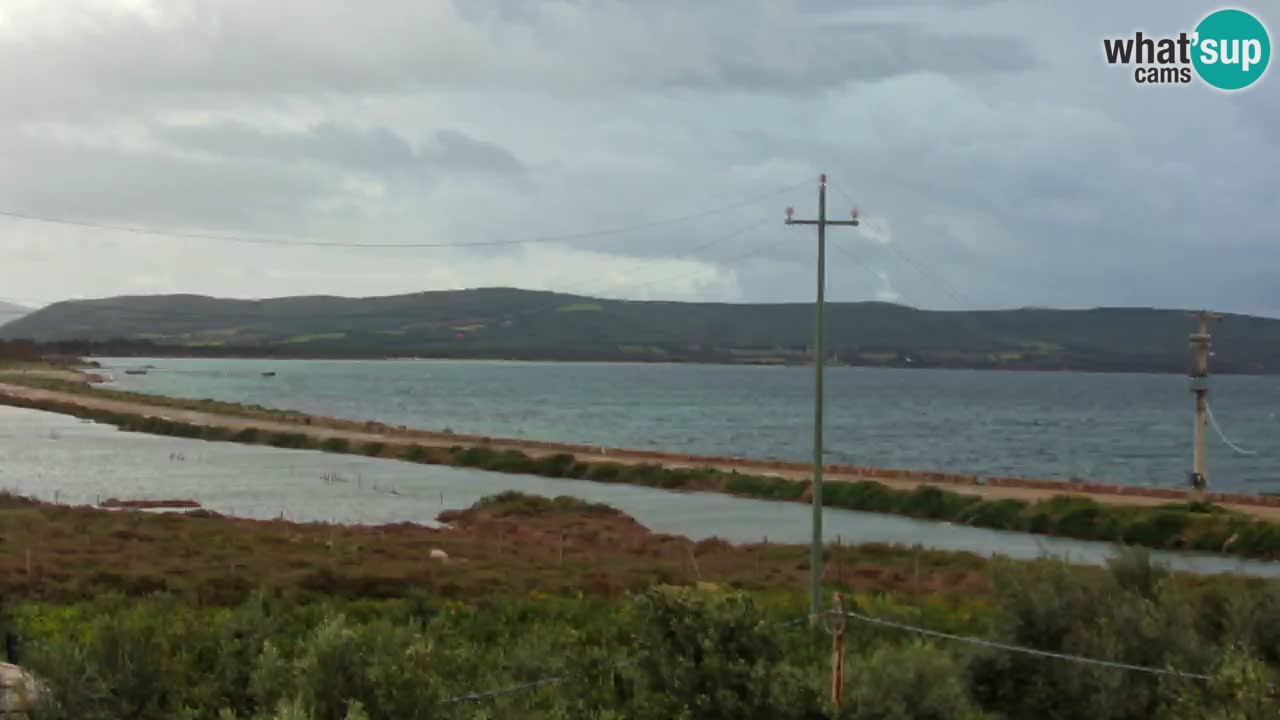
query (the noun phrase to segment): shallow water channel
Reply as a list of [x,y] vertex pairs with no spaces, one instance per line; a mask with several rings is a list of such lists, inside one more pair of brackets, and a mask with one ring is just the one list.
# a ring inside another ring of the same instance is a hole
[[[128,432],[62,415],[0,406],[0,489],[55,502],[89,505],[108,498],[194,499],[210,510],[241,517],[368,524],[407,522],[434,525],[439,511],[466,507],[483,497],[511,489],[546,496],[568,495],[617,507],[655,532],[685,535],[696,540],[717,537],[734,542],[808,543],[812,510],[805,505],[752,500],[711,493],[678,493],[641,487],[507,474],[362,457],[155,436]],[[895,516],[828,509],[823,518],[827,542],[859,543],[878,542],[1023,558],[1047,555],[1065,556],[1073,562],[1100,563],[1113,551],[1109,544],[980,529]],[[1157,553],[1161,560],[1174,568],[1206,573],[1231,572],[1262,576],[1280,576],[1280,564],[1200,554]]]

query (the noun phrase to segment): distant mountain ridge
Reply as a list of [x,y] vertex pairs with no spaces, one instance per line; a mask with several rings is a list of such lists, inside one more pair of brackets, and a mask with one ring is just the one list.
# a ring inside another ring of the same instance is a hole
[[31,309],[18,305],[6,302],[0,301],[0,326],[18,319],[32,312]]
[[[425,357],[575,360],[718,362],[784,364],[807,362],[813,327],[813,304],[746,304],[624,301],[503,287],[364,298],[306,296],[261,300],[232,300],[193,295],[133,296],[56,303],[0,328],[0,338],[48,342],[91,341],[118,354],[301,357]],[[1106,308],[1087,310],[1022,309],[990,311],[929,311],[882,302],[830,303],[827,308],[828,352],[840,363],[875,366],[1183,372],[1188,368],[1188,335],[1194,327],[1182,309]],[[1215,373],[1280,373],[1280,320],[1230,314],[1214,325]]]

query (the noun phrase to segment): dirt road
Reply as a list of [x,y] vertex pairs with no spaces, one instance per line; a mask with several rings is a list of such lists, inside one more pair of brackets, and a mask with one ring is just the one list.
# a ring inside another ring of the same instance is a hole
[[[484,445],[498,451],[517,450],[534,457],[570,452],[585,462],[593,459],[624,464],[657,464],[669,467],[710,467],[725,471],[735,470],[805,480],[812,474],[806,464],[735,458],[708,457],[635,450],[603,448],[569,444],[476,436],[404,428],[319,417],[300,416],[289,420],[275,420],[224,413],[213,413],[168,407],[139,400],[121,400],[108,397],[35,388],[0,382],[0,393],[27,399],[69,403],[92,409],[156,417],[192,424],[216,427],[237,431],[252,427],[262,431],[300,433],[316,439],[342,438],[352,443],[382,442],[390,446],[419,445],[440,447]],[[885,470],[872,473],[834,466],[825,471],[824,478],[831,482],[871,480],[896,489],[911,490],[924,484],[994,500],[1010,498],[1033,502],[1063,495],[1085,496],[1103,504],[1155,506],[1178,500],[1164,495],[1144,495],[1142,489],[1124,489],[1125,494],[1082,490],[1069,483],[1039,483],[1049,487],[1030,487],[950,481],[935,473],[900,473],[906,477],[895,477]],[[1280,521],[1280,507],[1263,504],[1271,499],[1242,497],[1232,501],[1216,500],[1223,506],[1250,515]]]

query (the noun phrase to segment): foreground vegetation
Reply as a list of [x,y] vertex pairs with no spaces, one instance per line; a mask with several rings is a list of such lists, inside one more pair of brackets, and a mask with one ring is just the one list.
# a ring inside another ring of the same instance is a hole
[[[848,620],[845,704],[838,711],[829,702],[830,638],[804,626],[805,596],[791,588],[737,588],[738,583],[652,582],[617,595],[586,587],[573,592],[520,592],[494,588],[469,571],[452,578],[460,585],[445,593],[443,576],[424,576],[396,597],[351,597],[284,578],[235,598],[204,595],[179,586],[165,593],[125,586],[90,599],[53,599],[12,587],[0,596],[0,630],[19,635],[18,657],[48,688],[32,720],[358,720],[570,718],[821,720],[1023,720],[1258,719],[1275,717],[1280,663],[1280,585],[1229,577],[1202,579],[1169,574],[1140,553],[1128,553],[1104,568],[1076,568],[1054,560],[991,563],[978,590],[942,589],[911,597],[900,590],[850,592],[852,608],[867,615],[1028,648],[1208,676],[1196,677],[1139,672],[937,640]],[[534,527],[620,517],[606,507],[509,495],[488,500],[454,518],[460,525],[500,516]],[[168,526],[167,541],[190,531],[206,544],[214,538],[199,529],[213,523],[249,538],[253,527],[285,524],[25,506],[11,499],[9,511],[70,512],[89,525],[91,515],[149,530]],[[369,537],[368,557],[430,561],[414,552]],[[501,570],[565,575],[564,566],[540,566],[512,553]],[[10,514],[0,526],[0,553],[11,553],[18,540]],[[253,541],[253,550],[281,555],[264,536]]]
[[[874,481],[829,483],[824,491],[823,504],[833,508],[894,514],[979,527],[1119,543],[1156,549],[1204,551],[1267,559],[1280,557],[1280,524],[1258,519],[1208,503],[1171,503],[1156,507],[1102,504],[1086,497],[1066,496],[1035,502],[1013,499],[987,500],[973,494],[923,485],[913,490],[895,489]],[[130,431],[213,441],[225,441],[381,457],[419,463],[475,468],[489,471],[638,485],[670,490],[719,492],[747,498],[775,501],[808,502],[808,481],[706,468],[669,468],[654,464],[617,463],[565,453],[534,455],[516,450],[499,451],[484,445],[445,447],[412,443],[411,439],[354,443],[345,438],[314,432],[293,413],[200,400],[161,399],[155,404],[267,420],[289,420],[297,430],[271,431],[250,427],[234,431],[224,427],[193,424],[156,417],[94,409],[72,402],[34,400],[0,395],[4,403],[89,418]],[[37,379],[32,384],[62,388],[66,383]],[[139,396],[124,393],[123,399],[137,400]],[[360,428],[360,423],[346,423],[352,428]]]

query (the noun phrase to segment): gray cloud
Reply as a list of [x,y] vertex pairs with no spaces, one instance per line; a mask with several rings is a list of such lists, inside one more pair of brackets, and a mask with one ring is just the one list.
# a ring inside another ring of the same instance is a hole
[[[1197,87],[1137,88],[1125,72],[1101,62],[1102,35],[1187,25],[1204,10],[1192,2],[1062,5],[966,0],[838,2],[834,0],[596,0],[477,3],[389,0],[373,12],[341,0],[80,2],[25,5],[0,24],[0,90],[0,209],[100,222],[353,241],[482,242],[625,226],[725,205],[829,172],[835,185],[892,231],[887,246],[857,231],[832,231],[832,296],[865,300],[896,292],[904,302],[934,307],[1117,304],[1215,306],[1230,310],[1280,314],[1273,276],[1280,266],[1271,225],[1280,121],[1274,76],[1250,92],[1229,96]],[[20,298],[177,289],[253,296],[282,292],[374,293],[504,283],[627,296],[804,301],[812,296],[813,234],[780,225],[783,206],[813,212],[812,186],[687,222],[541,245],[421,252],[267,249],[135,236],[0,220],[0,258]],[[833,190],[833,213],[850,202]]]
[[474,139],[462,132],[454,130],[442,130],[435,133],[429,145],[421,152],[420,157],[426,162],[446,170],[489,172],[491,173],[521,175],[526,171],[525,166],[511,151],[498,145]]
[[526,169],[512,151],[499,145],[475,139],[461,131],[449,129],[436,131],[418,149],[404,137],[384,127],[363,130],[327,122],[300,131],[264,130],[241,123],[217,125],[169,125],[153,130],[156,136],[186,149],[194,149],[215,157],[247,159],[267,159],[287,163],[313,163],[361,172],[384,173],[406,170],[476,172],[504,175],[522,175]]
[[415,165],[418,159],[409,141],[386,128],[362,130],[326,123],[300,131],[265,130],[242,123],[218,125],[173,125],[157,128],[154,132],[159,139],[167,140],[183,147],[198,150],[217,157],[271,159],[284,162],[311,162],[358,170],[380,171]]

